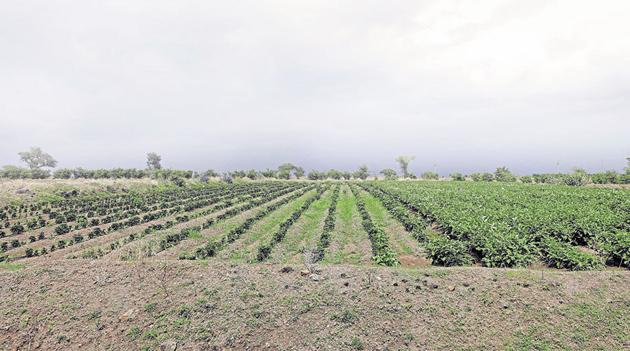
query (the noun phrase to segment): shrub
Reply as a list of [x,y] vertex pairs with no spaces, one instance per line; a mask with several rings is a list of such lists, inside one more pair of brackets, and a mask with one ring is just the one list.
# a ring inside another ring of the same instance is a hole
[[565,268],[571,270],[588,270],[601,268],[602,264],[598,257],[588,253],[580,251],[579,249],[566,243],[561,242],[550,236],[543,238],[540,244],[544,261],[556,268]]
[[597,235],[595,239],[598,250],[604,255],[607,263],[618,266],[622,266],[630,268],[630,233],[619,230],[614,232],[605,232]]
[[435,172],[429,171],[427,171],[421,174],[421,178],[427,180],[437,180],[439,179],[439,175]]
[[465,176],[461,173],[457,173],[451,173],[450,176],[453,181],[465,181]]
[[469,265],[473,263],[473,259],[469,252],[467,243],[457,240],[453,240],[443,235],[435,235],[430,237],[426,245],[426,249],[428,250],[428,257],[432,259],[432,263],[436,265],[449,266]]

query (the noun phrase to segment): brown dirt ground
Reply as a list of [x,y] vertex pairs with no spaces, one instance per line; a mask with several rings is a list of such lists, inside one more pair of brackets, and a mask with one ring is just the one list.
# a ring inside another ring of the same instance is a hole
[[367,268],[331,265],[318,266],[317,279],[299,272],[305,267],[293,266],[293,271],[283,273],[283,266],[179,261],[163,262],[59,261],[33,262],[18,270],[0,269],[0,350],[119,350],[134,349],[195,350],[218,349],[253,350],[352,350],[523,349],[628,349],[630,341],[630,271],[571,272],[519,270],[476,268]]

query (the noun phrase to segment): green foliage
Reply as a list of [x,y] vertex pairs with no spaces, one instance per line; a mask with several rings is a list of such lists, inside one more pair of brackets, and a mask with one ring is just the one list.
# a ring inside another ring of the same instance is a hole
[[421,178],[427,180],[437,180],[439,179],[439,175],[437,173],[430,171],[426,171],[421,174]]
[[353,173],[353,177],[356,179],[360,179],[365,180],[369,177],[369,173],[368,168],[366,165],[362,165]]
[[494,174],[494,178],[496,181],[503,182],[514,182],[516,181],[516,177],[511,173],[507,167],[499,167],[495,170]]
[[389,238],[382,228],[373,222],[363,200],[360,195],[358,190],[353,186],[351,186],[351,190],[355,197],[358,209],[361,216],[363,226],[372,244],[373,259],[378,265],[392,266],[396,266],[400,264],[398,260],[395,252],[391,247],[389,243]]
[[399,165],[401,169],[403,177],[404,178],[410,178],[409,167],[409,163],[415,159],[415,157],[413,156],[398,156],[395,160]]
[[588,253],[581,251],[577,248],[566,243],[563,243],[552,237],[545,237],[540,244],[541,249],[545,261],[550,265],[557,268],[564,268],[572,270],[588,270],[601,268],[602,264],[598,257]]
[[22,161],[26,163],[31,170],[38,169],[44,167],[56,167],[57,162],[52,156],[47,153],[43,152],[40,147],[32,147],[29,151],[21,152],[17,153]]
[[452,180],[457,181],[464,181],[466,180],[465,176],[461,173],[457,173],[451,173],[450,176]]
[[607,263],[613,265],[622,267],[630,268],[630,232],[621,230],[616,230],[614,231],[609,231],[603,232],[597,235],[594,240],[595,241],[595,245],[600,253],[604,256]]
[[146,165],[147,163],[147,168],[151,170],[158,170],[162,168],[161,163],[161,156],[156,153],[152,152],[151,152],[147,154],[147,160]]
[[395,180],[399,177],[398,176],[395,170],[389,168],[387,169],[380,170],[382,171],[379,173],[383,175],[385,180]]
[[453,240],[443,235],[435,235],[430,237],[425,246],[428,251],[428,257],[432,259],[432,263],[436,265],[449,266],[459,266],[472,264],[474,261],[469,251],[468,246],[465,242],[457,240]]

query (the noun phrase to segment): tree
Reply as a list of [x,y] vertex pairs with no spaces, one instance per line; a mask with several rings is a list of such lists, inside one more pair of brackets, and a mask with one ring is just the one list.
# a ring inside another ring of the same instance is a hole
[[339,180],[341,179],[343,175],[342,172],[339,171],[335,169],[330,169],[327,173],[326,175],[327,177],[332,179]]
[[35,169],[39,169],[43,167],[56,167],[57,161],[49,154],[44,152],[38,147],[31,147],[30,151],[20,152],[17,154],[20,156],[21,160],[25,162],[31,170]]
[[312,170],[308,173],[307,178],[310,180],[321,180],[325,179],[326,175],[322,172],[316,171],[317,170]]
[[388,168],[389,169],[384,169],[379,173],[383,175],[386,180],[395,180],[398,178],[397,173],[394,169]]
[[352,173],[347,171],[343,171],[345,172],[342,172],[342,175],[343,179],[348,180],[350,180],[352,177]]
[[255,170],[253,169],[246,171],[246,177],[252,180],[255,180],[257,178],[258,174],[259,173]]
[[279,166],[276,174],[279,179],[290,179],[291,175],[291,173],[295,167],[292,163],[286,163]]
[[439,179],[439,175],[436,173],[431,171],[427,171],[423,173],[422,172],[421,177],[422,179],[431,180],[437,180]]
[[368,178],[369,174],[368,167],[365,165],[361,165],[358,170],[354,172],[353,176],[356,178],[364,180]]
[[274,178],[276,176],[276,172],[275,170],[267,169],[266,170],[261,172],[261,175],[266,178]]
[[450,174],[451,179],[455,181],[465,181],[465,176],[463,174],[456,172]]
[[499,167],[495,170],[494,174],[494,178],[496,181],[503,182],[514,182],[516,181],[516,177],[511,173],[507,167]]
[[151,152],[147,154],[147,168],[150,169],[154,170],[161,169],[162,167],[160,161],[161,163],[161,156],[156,153],[152,152]]
[[394,160],[399,163],[402,172],[403,178],[409,178],[409,173],[408,169],[409,165],[410,162],[416,158],[413,156],[399,156]]
[[296,177],[298,179],[303,177],[305,173],[304,169],[301,167],[294,167],[294,173]]

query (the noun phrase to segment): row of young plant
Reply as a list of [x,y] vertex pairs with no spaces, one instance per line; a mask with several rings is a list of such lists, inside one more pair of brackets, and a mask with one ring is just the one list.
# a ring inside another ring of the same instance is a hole
[[[159,238],[148,243],[142,252],[148,257],[152,256],[169,248],[176,246],[182,241],[188,239],[193,233],[197,233],[209,228],[219,222],[235,216],[242,212],[259,206],[304,187],[305,185],[300,183],[284,184],[280,187],[270,187],[243,205],[232,207],[232,205],[243,202],[241,201],[230,201],[230,204],[227,203],[215,206],[213,213],[223,209],[230,208],[228,210],[212,218],[210,218],[200,225],[196,225],[183,228],[179,232],[169,233]],[[148,235],[159,231],[163,231],[171,228],[176,224],[182,223],[168,222],[163,225],[158,224],[150,226],[140,233],[132,234],[125,238],[122,238],[101,247],[87,249],[77,255],[72,255],[68,258],[90,258],[94,259],[99,258],[132,242],[142,239]],[[121,255],[122,258],[129,259],[135,258],[137,254],[130,251],[125,255]],[[189,220],[201,217],[192,215]],[[204,213],[204,216],[210,213]]]
[[451,266],[471,265],[474,261],[473,257],[469,251],[468,244],[465,242],[451,238],[444,234],[433,231],[427,231],[427,226],[431,224],[422,217],[412,205],[406,204],[399,199],[392,195],[371,184],[361,184],[360,186],[365,190],[369,192],[380,201],[392,216],[398,220],[409,233],[427,249],[427,257],[431,259],[433,265]]
[[[453,239],[467,243],[470,252],[480,257],[483,265],[490,267],[510,267],[527,266],[539,257],[554,267],[578,270],[599,268],[604,263],[628,266],[630,210],[629,192],[606,189],[572,188],[561,186],[530,186],[519,184],[503,184],[499,186],[487,184],[471,183],[409,184],[374,183],[373,184],[415,210],[429,221],[438,225],[438,229]],[[580,249],[575,245],[587,245],[599,252],[601,257],[597,257]],[[460,244],[443,241],[445,245]]]
[[[59,225],[53,230],[58,234],[63,234],[71,231],[110,223],[151,211],[158,211],[185,206],[192,201],[198,201],[210,199],[225,191],[227,187],[210,187],[206,189],[199,189],[176,195],[170,193],[145,197],[137,197],[131,194],[123,205],[118,200],[118,205],[100,203],[100,207],[95,209],[91,207],[83,208],[81,212],[74,209],[63,208],[59,210],[44,209],[43,213],[48,214],[48,219],[44,219],[44,214],[40,214],[35,217],[12,223],[6,222],[4,227],[10,227],[11,235],[16,236],[31,230],[42,228],[52,223]],[[6,236],[5,232],[0,230],[0,237]]]
[[155,254],[177,245],[182,241],[187,239],[194,233],[198,233],[211,227],[220,222],[236,216],[241,213],[248,210],[262,205],[294,191],[304,186],[305,185],[295,185],[275,192],[271,192],[262,197],[253,200],[241,206],[232,208],[217,216],[209,219],[199,226],[195,226],[182,229],[179,234],[168,234],[163,238],[159,242],[158,248],[152,251],[151,254]]
[[[252,195],[242,195],[234,199],[229,199],[210,208],[190,214],[176,217],[174,221],[169,220],[165,222],[161,223],[152,224],[140,232],[131,234],[126,237],[119,239],[100,247],[93,248],[89,248],[77,254],[70,255],[68,258],[84,258],[97,259],[130,243],[160,231],[168,230],[178,224],[185,223],[201,217],[203,217],[245,201],[253,196]],[[160,242],[160,246],[163,250],[174,241],[174,238],[182,236],[183,231],[178,234],[168,234]]]
[[[170,209],[166,209],[144,215],[141,220],[139,216],[134,216],[125,221],[112,223],[108,228],[97,227],[86,233],[90,239],[102,235],[129,227],[148,222],[180,212],[191,210],[208,205],[215,202],[221,201],[225,196],[210,200],[210,199],[194,202],[190,202],[184,206],[180,205]],[[41,240],[52,239],[54,235],[61,236],[70,233],[74,229],[62,223],[61,225],[56,227],[53,235],[47,238],[43,232],[38,235],[37,240],[30,239],[31,243]],[[11,249],[19,247],[28,244],[25,242],[21,242],[17,239],[11,240]],[[72,241],[82,241],[86,232],[74,233]],[[27,248],[25,253],[28,257],[29,253],[37,255],[38,251],[32,248]],[[9,250],[3,250],[5,247],[4,243],[0,243],[0,250],[7,251]],[[59,242],[65,241],[64,239],[60,239]],[[230,193],[226,196],[232,196]],[[80,230],[75,228],[74,231]]]
[[258,249],[256,259],[261,262],[267,259],[270,255],[273,248],[284,239],[289,229],[315,201],[319,200],[324,192],[327,190],[327,187],[319,187],[314,195],[308,198],[299,208],[294,211],[290,217],[280,224],[279,228],[274,234],[269,242],[261,245]]
[[331,238],[331,233],[334,231],[337,205],[340,191],[340,185],[336,185],[333,191],[331,198],[331,203],[328,209],[327,215],[324,221],[324,225],[319,239],[316,247],[313,251],[312,258],[314,262],[318,262],[322,260],[325,254],[325,250],[329,247]]
[[255,224],[280,207],[302,196],[316,187],[313,185],[309,185],[304,189],[271,204],[260,210],[253,216],[248,218],[237,227],[231,230],[219,240],[212,239],[205,245],[196,249],[193,254],[181,255],[179,259],[203,259],[215,256],[220,251],[240,237]]
[[[267,189],[257,187],[253,187],[249,189],[234,191],[227,190],[228,194],[217,198],[218,204],[207,209],[190,214],[186,211],[187,215],[177,216],[174,221],[170,220],[162,223],[153,224],[144,230],[145,235],[158,230],[168,229],[176,224],[182,223],[204,216],[231,206],[236,202],[244,201],[248,198],[263,196],[271,191],[292,191],[295,187],[295,185],[280,184],[270,185]],[[51,245],[49,249],[45,247],[39,249],[27,248],[24,255],[26,257],[44,255],[47,253],[81,242],[85,240],[83,234],[76,234],[70,239],[61,239]],[[108,234],[116,230],[103,230],[97,227],[87,234],[88,240]],[[186,207],[187,211],[192,211],[199,208],[199,203],[194,203]],[[137,233],[132,236],[137,239],[144,235]],[[131,227],[134,225],[129,225],[125,227]],[[237,196],[235,200],[233,196]]]
[[389,239],[382,227],[374,223],[356,186],[351,184],[350,188],[356,200],[357,207],[362,219],[362,225],[367,233],[372,245],[372,257],[375,262],[380,265],[391,266],[396,266],[400,264],[395,251],[390,247]]

